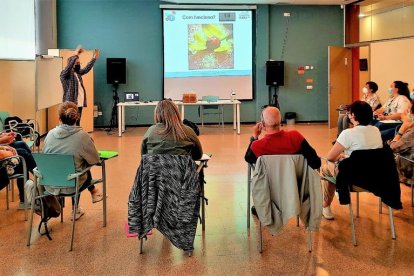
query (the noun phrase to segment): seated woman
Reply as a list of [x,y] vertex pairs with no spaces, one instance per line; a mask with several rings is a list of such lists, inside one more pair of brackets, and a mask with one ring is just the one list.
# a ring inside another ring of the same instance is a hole
[[[92,139],[80,126],[76,126],[76,123],[80,116],[76,104],[69,102],[64,102],[59,109],[59,117],[61,124],[49,131],[45,139],[43,152],[48,153],[69,154],[74,156],[76,170],[81,171],[88,167],[97,163],[100,161],[99,155]],[[92,178],[90,171],[80,176],[79,180],[81,185],[80,192],[87,188],[91,194],[93,203],[100,202],[103,198],[102,193],[94,185],[90,185]],[[58,188],[52,190],[46,189],[52,194],[71,194],[75,192],[74,189],[62,189]],[[79,206],[75,217],[78,219],[86,212]],[[72,198],[72,203],[74,207],[74,202]]]
[[325,179],[336,179],[338,172],[338,165],[341,160],[350,156],[353,151],[359,150],[383,148],[383,145],[379,130],[370,124],[373,116],[372,108],[365,101],[356,101],[350,105],[350,110],[348,115],[354,127],[344,130],[339,136],[336,142],[327,155],[327,159],[329,162],[322,166],[321,171],[322,179],[321,179],[323,194],[323,210],[322,214],[325,219],[331,220],[335,218],[330,207],[333,199],[336,187],[334,183]]
[[0,146],[0,190],[7,186],[9,184],[9,180],[7,170],[8,169],[4,166],[3,161],[4,159],[17,155],[17,153],[15,149],[11,147],[7,146]]
[[[376,93],[378,90],[378,86],[375,82],[369,81],[368,81],[362,89],[363,95],[361,99],[361,101],[365,101],[366,102],[370,105],[373,111],[377,110],[381,105],[380,99],[379,97]],[[337,122],[338,131],[337,136],[339,136],[341,132],[345,129],[347,129],[350,122],[350,121],[347,114],[341,114],[338,118],[338,124]]]
[[170,100],[162,100],[157,105],[154,112],[154,119],[155,125],[151,126],[144,135],[141,148],[141,154],[152,154],[191,155],[194,160],[200,159],[203,153],[201,144],[195,132],[189,127],[182,123],[179,112],[176,105]]
[[[0,144],[7,145],[15,150],[15,155],[19,155],[24,158],[27,168],[28,172],[33,172],[33,170],[36,166],[36,164],[31,151],[25,142],[21,141],[16,141],[16,133],[12,132],[5,133],[0,133]],[[18,209],[24,209],[24,187],[25,183],[23,178],[17,178],[17,184],[19,192],[19,200],[20,200],[19,204]],[[15,169],[15,173],[23,173],[23,165],[19,164]],[[27,182],[32,181],[31,179]],[[29,178],[29,175],[26,176]]]
[[[406,158],[410,159],[414,161],[414,106],[413,104],[409,113],[404,113],[402,116],[403,123],[395,136],[391,142],[390,146],[394,153],[397,153]],[[413,179],[413,173],[414,163],[411,162],[402,158],[397,158],[397,165],[400,175],[404,178],[409,179]]]
[[[396,127],[401,125],[401,117],[402,113],[407,112],[411,108],[411,104],[410,93],[408,88],[408,84],[401,81],[394,81],[388,91],[390,95],[389,99],[387,101],[382,108],[379,109],[374,112],[374,116],[378,116],[378,120],[374,121],[373,124],[378,127],[381,132],[381,137],[384,142],[391,139],[394,135]],[[386,122],[383,120],[387,120]]]

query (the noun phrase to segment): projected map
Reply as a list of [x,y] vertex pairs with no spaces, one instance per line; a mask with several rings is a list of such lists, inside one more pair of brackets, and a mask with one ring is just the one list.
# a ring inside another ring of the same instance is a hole
[[234,69],[233,29],[233,24],[188,24],[188,62],[189,70],[212,69]]

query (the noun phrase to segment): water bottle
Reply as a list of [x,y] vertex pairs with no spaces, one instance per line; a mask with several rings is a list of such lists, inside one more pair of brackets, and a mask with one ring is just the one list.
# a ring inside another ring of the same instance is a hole
[[235,89],[231,89],[230,100],[232,102],[234,102],[236,99],[236,94],[234,90]]

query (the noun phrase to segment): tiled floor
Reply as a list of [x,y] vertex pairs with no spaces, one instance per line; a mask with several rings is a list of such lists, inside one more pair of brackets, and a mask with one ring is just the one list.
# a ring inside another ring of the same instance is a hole
[[[35,234],[30,248],[26,246],[26,232],[28,225],[24,220],[23,211],[17,211],[17,202],[12,203],[10,210],[6,210],[5,191],[0,191],[0,275],[68,275],[269,275],[273,274],[310,275],[413,275],[414,264],[411,260],[414,252],[414,239],[411,235],[414,231],[413,209],[410,205],[410,189],[401,185],[404,210],[394,211],[397,240],[391,240],[387,208],[383,208],[383,214],[378,214],[378,199],[369,194],[361,194],[361,216],[356,221],[358,247],[352,246],[348,206],[340,206],[335,198],[333,209],[336,215],[334,221],[322,221],[319,232],[313,233],[313,253],[307,251],[307,235],[302,227],[296,228],[294,219],[274,238],[264,230],[264,253],[258,254],[258,222],[253,218],[250,231],[246,227],[246,165],[243,158],[250,135],[251,126],[242,126],[242,135],[236,135],[229,125],[224,127],[212,126],[202,127],[200,139],[205,152],[212,153],[213,157],[206,171],[206,194],[209,199],[205,234],[198,228],[193,257],[188,257],[157,232],[145,243],[143,256],[138,253],[138,242],[136,238],[127,238],[123,229],[127,218],[127,200],[140,158],[140,144],[145,128],[129,128],[123,137],[97,130],[92,135],[99,149],[111,149],[119,151],[119,157],[108,161],[108,226],[102,229],[101,203],[92,204],[88,191],[82,194],[81,205],[87,212],[76,224],[75,249],[68,253],[70,233],[70,212],[66,211],[64,224],[58,218],[51,221],[53,241]],[[326,156],[336,132],[328,129],[326,125],[295,125],[287,128],[294,128],[303,133],[321,156]],[[99,176],[99,167],[92,170],[95,176]],[[36,225],[39,219],[35,216]]]

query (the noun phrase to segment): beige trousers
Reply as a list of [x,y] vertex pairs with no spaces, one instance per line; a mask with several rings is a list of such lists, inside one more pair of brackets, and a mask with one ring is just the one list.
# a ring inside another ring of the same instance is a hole
[[334,183],[325,179],[324,177],[329,178],[333,178],[333,180],[336,180],[336,177],[338,173],[338,170],[337,163],[327,161],[322,167],[321,170],[321,180],[323,195],[323,207],[329,207],[331,204],[334,197],[336,187]]

